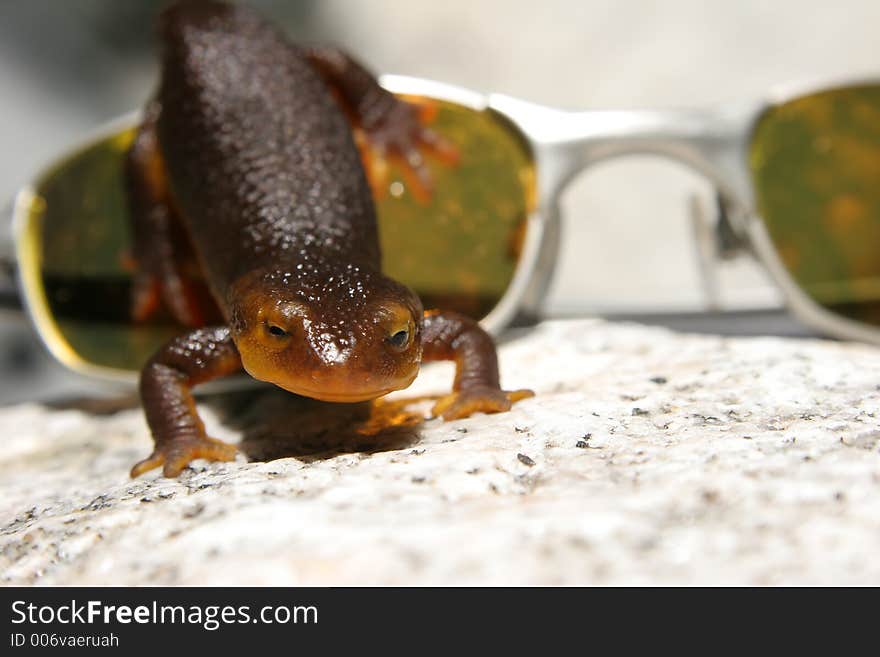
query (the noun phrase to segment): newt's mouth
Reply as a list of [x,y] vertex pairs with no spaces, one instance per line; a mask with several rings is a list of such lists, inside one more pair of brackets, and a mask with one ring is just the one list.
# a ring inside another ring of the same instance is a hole
[[398,380],[382,388],[361,389],[342,386],[328,386],[317,389],[304,385],[298,381],[268,381],[289,392],[321,401],[344,403],[354,403],[373,400],[395,391],[409,387],[415,379],[418,371],[412,375]]
[[392,387],[370,391],[359,391],[355,392],[322,390],[318,391],[308,389],[297,385],[289,386],[276,383],[274,384],[289,392],[321,401],[344,403],[354,403],[372,400],[383,396],[401,388]]

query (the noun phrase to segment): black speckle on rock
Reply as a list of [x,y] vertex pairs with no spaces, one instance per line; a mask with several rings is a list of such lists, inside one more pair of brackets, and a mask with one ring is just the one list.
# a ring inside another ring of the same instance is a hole
[[718,491],[710,489],[704,489],[700,495],[704,503],[709,504],[713,504],[718,503],[720,499],[720,495]]
[[578,448],[585,449],[589,447],[588,442],[585,440],[581,440],[577,441],[576,446]]
[[427,480],[425,476],[413,476],[411,479],[412,483],[416,483],[418,484],[423,483]]
[[631,412],[632,416],[646,416],[650,415],[650,411],[638,407],[634,407]]
[[527,466],[531,467],[537,464],[533,459],[526,455],[521,453],[517,453],[517,458],[520,462]]
[[650,381],[658,385],[662,385],[666,384],[668,381],[667,377],[661,376],[650,377]]
[[455,430],[460,433],[464,433],[462,434],[468,433],[468,429],[464,427],[457,427]]
[[102,494],[93,499],[93,500],[79,510],[87,511],[85,510],[95,511],[114,506],[108,495]]

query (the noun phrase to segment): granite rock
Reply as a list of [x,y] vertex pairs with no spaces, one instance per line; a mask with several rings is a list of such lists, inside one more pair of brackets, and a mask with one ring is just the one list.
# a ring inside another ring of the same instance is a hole
[[173,481],[152,473],[131,481],[127,469],[150,450],[150,439],[135,397],[0,408],[0,432],[5,437],[0,469],[0,582],[8,584],[238,584],[266,585],[421,584],[880,584],[880,351],[868,346],[827,341],[690,335],[636,325],[579,320],[551,322],[506,337],[501,349],[502,377],[507,388],[532,387],[537,394],[506,413],[450,422],[427,418],[432,398],[448,390],[453,370],[446,364],[427,366],[413,387],[373,405],[325,405],[264,387],[202,400],[200,407],[212,436],[241,443],[242,453],[235,463],[197,463]]

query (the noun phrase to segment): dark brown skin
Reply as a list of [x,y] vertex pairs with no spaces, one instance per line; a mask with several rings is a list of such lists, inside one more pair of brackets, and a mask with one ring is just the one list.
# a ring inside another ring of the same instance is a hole
[[[362,402],[411,385],[423,360],[455,360],[456,375],[452,394],[438,401],[433,412],[448,420],[480,412],[501,412],[532,392],[501,390],[493,340],[473,320],[454,313],[424,312],[414,292],[382,274],[373,199],[348,121],[353,120],[382,154],[405,161],[424,191],[431,192],[422,150],[451,161],[455,149],[420,124],[415,108],[386,93],[366,70],[338,50],[297,48],[249,9],[212,2],[184,2],[165,11],[160,22],[164,49],[161,85],[128,156],[127,169],[137,265],[132,311],[135,318],[147,318],[162,302],[181,323],[196,327],[218,314],[218,326],[201,327],[166,344],[143,368],[140,387],[147,420],[155,440],[155,452],[132,468],[132,477],[162,465],[165,476],[176,477],[192,459],[232,460],[236,448],[207,436],[190,391],[194,385],[241,370],[297,394],[328,401]],[[198,290],[206,282],[213,304]]]

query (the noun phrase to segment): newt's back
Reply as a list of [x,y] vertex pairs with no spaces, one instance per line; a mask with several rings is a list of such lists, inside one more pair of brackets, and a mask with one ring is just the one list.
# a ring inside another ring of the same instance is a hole
[[181,213],[223,316],[221,324],[189,331],[163,346],[141,370],[140,390],[156,449],[132,469],[133,477],[161,465],[166,476],[177,476],[192,459],[233,460],[236,448],[207,436],[190,391],[193,386],[244,369],[252,376],[297,394],[332,402],[361,402],[407,387],[417,375],[422,360],[453,360],[457,366],[453,391],[433,407],[445,420],[504,410],[532,392],[501,390],[493,341],[474,320],[454,313],[424,312],[418,296],[406,286],[382,274],[372,198],[347,121],[317,71],[337,93],[364,132],[370,147],[401,158],[426,186],[429,181],[420,151],[424,148],[449,156],[451,147],[422,124],[418,109],[384,90],[370,73],[341,51],[326,48],[301,54],[278,33],[248,10],[192,0],[169,9],[163,16],[164,61],[158,98],[146,114],[125,160],[134,234],[133,317],[149,316],[161,300],[184,325],[204,326],[183,270],[179,248],[171,236],[172,216]]
[[184,218],[214,294],[221,302],[229,284],[250,270],[281,262],[288,264],[304,258],[339,258],[345,262],[378,270],[380,258],[372,197],[346,117],[320,76],[305,59],[277,30],[248,9],[206,2],[187,2],[173,6],[162,15],[161,29],[164,51],[159,99],[158,137],[173,199]]

